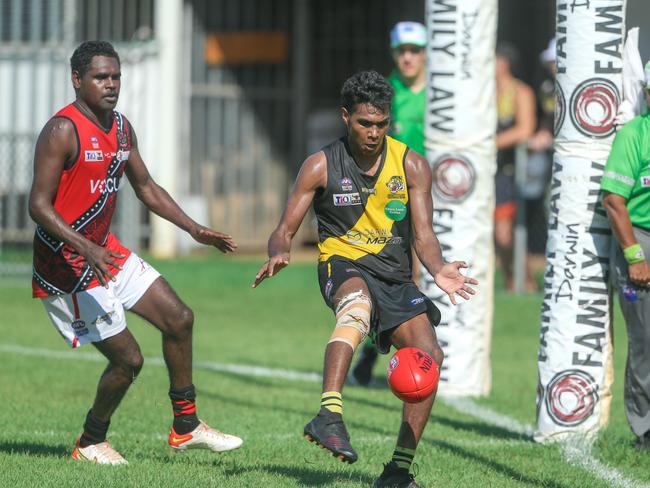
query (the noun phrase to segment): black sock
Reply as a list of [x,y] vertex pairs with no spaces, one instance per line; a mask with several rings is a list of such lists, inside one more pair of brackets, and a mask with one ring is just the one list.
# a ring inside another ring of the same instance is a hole
[[195,398],[196,396],[194,384],[187,387],[175,389],[170,389],[169,394],[172,404],[174,414],[173,429],[178,434],[185,434],[190,432],[196,428],[199,424],[199,420],[196,414],[196,407]]
[[106,441],[106,434],[110,424],[110,420],[105,422],[96,417],[92,412],[92,410],[89,410],[84,425],[84,431],[79,442],[80,447],[86,447],[89,445],[97,444]]

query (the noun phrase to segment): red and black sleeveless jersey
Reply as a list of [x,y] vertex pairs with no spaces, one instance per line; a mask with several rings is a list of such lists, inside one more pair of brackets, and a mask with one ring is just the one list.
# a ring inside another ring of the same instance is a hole
[[[127,119],[115,110],[111,128],[107,131],[92,121],[73,103],[60,110],[54,117],[62,117],[71,121],[75,129],[78,151],[73,164],[62,172],[55,199],[53,203],[55,209],[70,226],[90,241],[125,255],[124,259],[114,259],[121,266],[130,253],[109,230],[111,219],[115,208],[118,188],[131,150],[131,135]],[[33,277],[32,284],[34,298],[73,293],[99,286],[98,282],[84,258],[72,247],[49,234],[41,226],[37,226],[34,239]],[[112,268],[111,273],[117,274],[119,269]]]

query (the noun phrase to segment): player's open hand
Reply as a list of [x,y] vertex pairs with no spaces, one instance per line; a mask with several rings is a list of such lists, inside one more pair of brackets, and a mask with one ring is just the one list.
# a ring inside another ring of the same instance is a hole
[[468,285],[478,285],[478,281],[473,278],[465,276],[460,273],[460,269],[468,267],[466,263],[461,261],[456,261],[451,263],[447,263],[441,267],[439,271],[434,276],[435,284],[441,289],[446,292],[450,299],[452,304],[456,305],[456,294],[466,300],[470,300],[470,295],[475,295],[475,290]]
[[282,269],[286,267],[289,263],[290,258],[289,253],[283,253],[272,257],[267,260],[257,273],[252,288],[256,288],[264,279],[273,277],[276,274]]
[[108,288],[108,281],[117,281],[112,272],[110,267],[118,269],[123,269],[113,258],[121,259],[126,256],[122,254],[108,249],[88,241],[87,248],[83,250],[82,254],[86,260],[92,272],[96,278],[103,287]]
[[237,249],[237,245],[231,236],[216,231],[203,226],[198,226],[197,228],[192,230],[190,233],[194,240],[202,244],[215,247],[223,253],[233,252]]

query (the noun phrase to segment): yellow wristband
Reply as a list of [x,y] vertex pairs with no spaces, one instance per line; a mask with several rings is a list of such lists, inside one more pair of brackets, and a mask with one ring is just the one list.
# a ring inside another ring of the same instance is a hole
[[645,256],[643,250],[638,243],[630,246],[624,249],[623,250],[624,257],[628,264],[634,264],[639,263],[645,261]]

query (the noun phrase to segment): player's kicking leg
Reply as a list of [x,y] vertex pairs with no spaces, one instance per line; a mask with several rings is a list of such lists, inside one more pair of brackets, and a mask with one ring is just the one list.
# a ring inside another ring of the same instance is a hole
[[[391,460],[385,465],[382,474],[374,481],[373,488],[391,487],[402,488],[415,488],[419,486],[415,481],[414,476],[410,474],[410,468],[419,442],[428,420],[435,397],[435,393],[424,401],[414,404],[404,403],[402,420],[395,449]],[[438,344],[434,331],[426,315],[422,314],[413,318],[394,329],[391,335],[391,341],[396,348],[411,347],[418,347],[431,355],[438,365],[442,364],[444,355]]]
[[336,292],[333,301],[336,313],[336,325],[326,349],[324,362],[323,385],[320,412],[304,427],[304,434],[307,439],[320,445],[344,462],[353,463],[359,458],[350,443],[350,438],[343,421],[343,405],[341,393],[354,351],[368,332],[369,328],[371,307],[370,295],[365,281],[360,277],[354,277],[342,283]]
[[165,279],[160,276],[130,310],[146,319],[162,332],[163,354],[169,373],[170,383],[169,396],[171,400],[174,416],[168,440],[169,445],[174,449],[181,450],[200,448],[220,452],[236,449],[242,445],[242,439],[221,432],[210,427],[197,416],[195,387],[192,382],[192,331],[194,318],[191,310],[179,298]]

